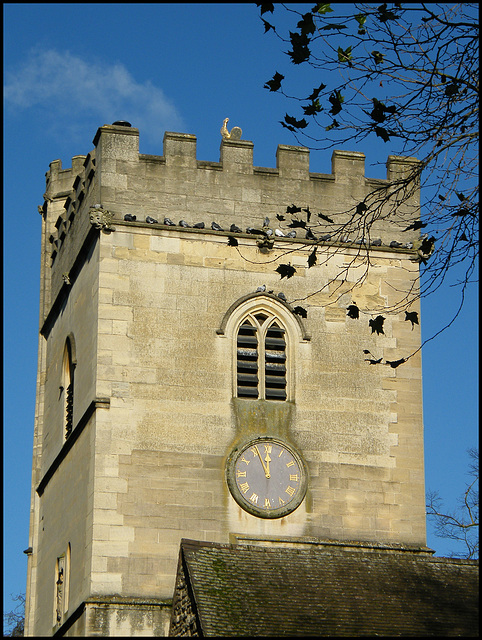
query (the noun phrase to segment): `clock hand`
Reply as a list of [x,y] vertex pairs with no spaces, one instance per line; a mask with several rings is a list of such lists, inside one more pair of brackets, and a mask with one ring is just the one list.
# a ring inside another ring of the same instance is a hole
[[270,473],[269,464],[271,460],[271,459],[268,452],[265,457],[266,465],[265,472],[266,478],[268,478],[270,477]]
[[269,472],[269,468],[267,468],[262,458],[258,448],[256,444],[255,447],[259,458],[263,467],[264,473],[265,471],[265,475],[268,479],[270,477]]

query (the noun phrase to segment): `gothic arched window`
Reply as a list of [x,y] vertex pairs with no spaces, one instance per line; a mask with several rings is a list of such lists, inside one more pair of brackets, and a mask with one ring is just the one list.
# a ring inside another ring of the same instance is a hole
[[237,397],[244,398],[274,400],[283,401],[287,399],[287,351],[286,332],[280,320],[272,313],[265,311],[260,311],[256,313],[248,313],[244,318],[238,328],[236,344],[236,361]]
[[228,339],[231,345],[232,363],[233,396],[244,399],[295,402],[295,363],[300,345],[311,340],[300,317],[293,313],[292,309],[277,297],[268,293],[255,293],[243,296],[233,303],[225,313],[216,334]]

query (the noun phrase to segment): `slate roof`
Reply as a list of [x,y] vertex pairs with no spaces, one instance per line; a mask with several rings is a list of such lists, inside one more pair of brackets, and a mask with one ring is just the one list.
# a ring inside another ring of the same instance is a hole
[[291,548],[209,543],[183,539],[181,543],[178,574],[171,620],[171,635],[247,636],[478,636],[478,561],[438,558],[429,555],[392,549],[349,549],[342,547]]

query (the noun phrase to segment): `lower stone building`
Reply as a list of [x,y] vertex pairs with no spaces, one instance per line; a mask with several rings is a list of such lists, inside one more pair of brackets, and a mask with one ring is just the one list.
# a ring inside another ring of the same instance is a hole
[[430,636],[479,637],[478,561],[432,557],[427,551],[411,547],[304,540],[294,544],[289,539],[252,544],[224,544],[182,540],[181,545],[169,636],[252,636],[391,637],[404,636],[421,637]]

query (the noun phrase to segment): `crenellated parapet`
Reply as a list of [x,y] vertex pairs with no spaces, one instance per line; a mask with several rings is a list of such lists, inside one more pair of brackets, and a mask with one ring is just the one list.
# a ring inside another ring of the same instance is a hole
[[[310,173],[310,151],[305,147],[278,145],[275,168],[259,167],[253,164],[253,142],[239,139],[221,138],[219,162],[197,160],[196,135],[170,132],[164,133],[163,156],[139,154],[139,129],[124,124],[100,126],[93,140],[95,149],[86,156],[74,156],[71,169],[62,169],[60,161],[52,162],[47,177],[46,205],[42,208],[49,230],[51,264],[56,270],[54,289],[62,285],[62,274],[70,273],[72,261],[93,225],[105,232],[128,220],[137,224],[151,224],[166,228],[211,230],[212,226],[227,233],[232,233],[233,224],[241,234],[250,228],[261,228],[266,218],[285,242],[292,218],[286,215],[287,206],[309,208],[314,215],[311,221],[319,238],[333,233],[334,227],[345,232],[330,236],[330,242],[357,242],[356,234],[350,238],[349,223],[358,204],[363,202],[371,207],[369,195],[375,191],[383,201],[389,187],[396,198],[402,179],[418,166],[415,158],[388,157],[386,179],[373,179],[365,175],[365,154],[355,151],[333,150],[331,173]],[[418,240],[418,234],[404,231],[409,222],[419,218],[419,190],[416,181],[411,192],[387,223],[381,214],[371,229],[371,238],[378,238],[378,246],[389,247],[394,240],[409,246]],[[300,229],[291,241],[305,240],[305,229]]]

